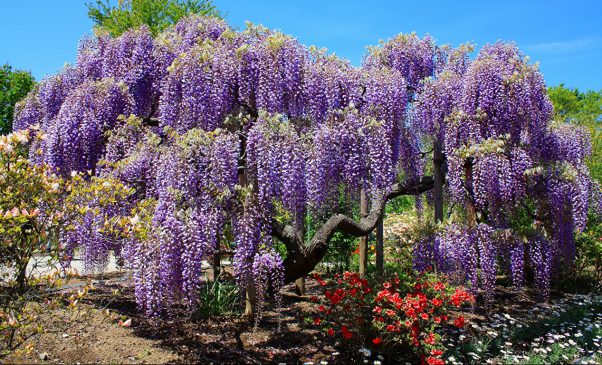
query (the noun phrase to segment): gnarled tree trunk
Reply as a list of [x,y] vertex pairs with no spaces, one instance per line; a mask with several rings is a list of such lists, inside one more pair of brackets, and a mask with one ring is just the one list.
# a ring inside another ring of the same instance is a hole
[[444,173],[443,168],[444,158],[440,141],[434,141],[433,150],[433,180],[434,184],[433,189],[433,196],[434,214],[435,222],[443,222],[443,195]]
[[403,195],[417,195],[425,192],[433,188],[433,178],[428,176],[416,181],[409,181],[395,184],[390,188],[388,193],[383,193],[374,199],[369,213],[358,222],[343,214],[336,214],[330,217],[316,232],[311,240],[306,245],[302,234],[292,226],[273,221],[273,235],[282,241],[287,248],[288,254],[284,261],[285,277],[285,283],[290,283],[310,273],[326,254],[329,241],[337,230],[358,237],[364,236],[373,231],[383,216],[385,206],[388,200]]

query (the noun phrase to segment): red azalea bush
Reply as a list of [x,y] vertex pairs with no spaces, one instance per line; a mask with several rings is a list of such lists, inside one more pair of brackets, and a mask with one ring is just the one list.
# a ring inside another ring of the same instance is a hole
[[[373,296],[368,280],[360,277],[358,273],[345,272],[342,276],[336,274],[334,280],[334,285],[330,285],[316,273],[314,277],[325,290],[324,295],[325,300],[318,306],[319,314],[313,318],[313,324],[322,326],[330,337],[339,336],[345,340],[350,342],[354,342],[361,345],[367,333],[365,331],[370,329]],[[319,298],[313,297],[314,302],[319,302]]]
[[[325,330],[328,336],[339,337],[348,344],[372,347],[378,349],[387,348],[389,353],[413,353],[421,362],[432,365],[445,363],[441,358],[445,349],[441,342],[441,337],[435,330],[448,323],[461,328],[467,323],[463,316],[452,317],[450,310],[475,301],[474,297],[461,287],[451,287],[445,279],[432,274],[423,274],[419,277],[401,280],[397,275],[381,284],[370,285],[369,281],[355,273],[346,272],[341,276],[335,276],[333,283],[329,283],[318,275],[313,276],[324,289],[324,300],[314,299],[318,304],[318,313],[312,322]],[[373,291],[371,287],[379,287],[380,291]]]

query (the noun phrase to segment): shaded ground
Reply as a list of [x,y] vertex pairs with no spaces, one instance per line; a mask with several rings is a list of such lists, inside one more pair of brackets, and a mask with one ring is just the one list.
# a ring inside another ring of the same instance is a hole
[[[296,296],[292,284],[284,290],[284,303],[282,311],[267,310],[258,329],[238,315],[205,319],[193,319],[183,316],[176,316],[172,319],[152,323],[137,313],[130,286],[121,276],[100,278],[98,287],[86,302],[86,306],[94,310],[90,320],[64,333],[51,333],[40,336],[34,343],[34,349],[29,356],[8,358],[1,361],[15,363],[189,363],[215,364],[314,363],[350,363],[350,359],[337,351],[336,344],[331,342],[310,326],[303,325],[303,317],[311,317],[312,307],[310,296],[319,294],[319,289],[313,280],[307,280],[307,295],[303,297]],[[467,341],[478,341],[487,339],[493,344],[482,352],[491,351],[494,341],[498,341],[501,349],[510,337],[503,334],[504,328],[527,328],[532,321],[573,303],[575,297],[556,293],[552,299],[552,304],[540,304],[531,291],[517,291],[501,287],[497,292],[495,304],[486,310],[478,307],[472,312],[463,313],[473,324],[463,332],[469,339],[458,341],[458,333],[450,334],[448,346],[465,346]],[[487,358],[494,363],[507,363],[507,357],[498,349]],[[465,353],[455,355],[460,362],[484,363],[485,358],[472,358]],[[131,319],[131,327],[122,327],[117,322]],[[45,360],[40,359],[40,354],[47,354]]]
[[[321,342],[317,331],[302,325],[302,317],[311,311],[308,296],[300,298],[296,296],[292,284],[284,292],[284,309],[278,313],[273,310],[266,311],[259,327],[238,316],[193,320],[183,317],[152,323],[137,313],[131,290],[120,278],[106,281],[94,291],[86,303],[88,307],[96,309],[92,321],[86,326],[79,326],[66,336],[61,333],[43,334],[34,344],[34,351],[28,356],[3,359],[7,363],[151,363],[253,364],[285,362],[291,364],[310,360],[319,362],[323,359],[330,363],[336,362],[337,354],[333,347]],[[132,326],[126,329],[118,324],[118,320],[132,319]],[[315,291],[314,283],[308,282],[308,293]],[[40,358],[40,353],[49,355],[45,361]],[[108,316],[102,312],[103,307],[111,311]]]

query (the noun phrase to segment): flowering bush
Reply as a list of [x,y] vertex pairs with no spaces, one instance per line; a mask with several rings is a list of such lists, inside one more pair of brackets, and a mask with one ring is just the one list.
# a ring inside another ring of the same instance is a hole
[[450,323],[459,328],[464,327],[466,321],[464,317],[460,316],[452,318],[449,312],[451,308],[458,308],[467,303],[474,302],[474,297],[462,288],[451,288],[445,282],[437,280],[436,276],[428,276],[417,281],[412,289],[404,296],[404,291],[399,289],[399,281],[396,277],[392,282],[385,282],[382,290],[378,292],[374,301],[374,326],[382,337],[378,337],[377,342],[387,345],[411,345],[415,353],[419,355],[422,362],[426,360],[429,364],[444,364],[440,358],[444,350],[440,336],[435,330],[445,323]]
[[[95,288],[89,279],[86,283],[75,284],[73,288],[66,289],[65,285],[71,281],[82,278],[74,269],[57,269],[42,275],[29,278],[26,292],[9,292],[9,287],[2,295],[3,304],[0,308],[0,359],[11,354],[18,356],[31,353],[34,349],[36,341],[31,341],[32,337],[46,333],[55,332],[64,332],[72,328],[77,324],[83,324],[87,326],[91,323],[93,312],[85,308],[82,303]],[[7,303],[5,299],[12,300]]]
[[[0,340],[0,353],[13,350],[33,333],[42,332],[38,319],[41,311],[54,309],[52,293],[60,289],[71,276],[66,269],[73,254],[72,242],[77,239],[99,241],[108,251],[112,239],[124,232],[128,221],[127,217],[117,214],[120,205],[133,191],[115,179],[95,177],[90,174],[74,173],[61,176],[47,164],[36,164],[30,158],[30,152],[34,157],[38,151],[30,149],[31,144],[45,139],[45,135],[34,127],[0,137],[0,232]],[[69,306],[76,307],[77,299],[71,298]]]
[[[39,253],[68,262],[72,253],[69,241],[80,239],[93,240],[102,235],[113,236],[125,226],[124,217],[116,213],[122,212],[127,215],[127,211],[120,210],[120,203],[134,191],[114,179],[89,176],[93,173],[86,174],[74,172],[60,177],[57,170],[44,163],[38,164],[30,159],[30,154],[35,155],[39,151],[29,150],[32,142],[46,139],[46,135],[31,128],[0,137],[0,194],[0,265],[5,266],[20,286],[24,285],[27,266],[34,255]],[[75,231],[79,231],[81,236],[75,236]]]
[[[335,277],[334,287],[328,283],[317,274],[313,276],[324,289],[324,303],[318,306],[319,314],[313,319],[313,323],[323,327],[329,336],[339,336],[349,342],[354,342],[359,345],[362,345],[363,339],[369,335],[371,319],[371,304],[374,296],[370,287],[368,280],[360,277],[358,273],[345,272],[342,276],[338,274]],[[318,302],[318,298],[313,297],[313,300]]]
[[396,274],[391,280],[385,281],[377,292],[373,291],[368,280],[355,273],[345,272],[343,276],[336,276],[332,286],[318,275],[313,276],[324,289],[324,299],[318,305],[318,313],[313,319],[313,323],[323,328],[328,336],[339,337],[349,344],[372,347],[376,349],[388,349],[387,353],[411,353],[423,363],[427,363],[431,365],[444,363],[440,356],[445,352],[438,329],[447,324],[460,328],[465,327],[466,319],[461,316],[453,316],[449,310],[474,302],[474,297],[462,288],[449,286],[445,280],[432,274],[428,274],[408,280],[401,280]]

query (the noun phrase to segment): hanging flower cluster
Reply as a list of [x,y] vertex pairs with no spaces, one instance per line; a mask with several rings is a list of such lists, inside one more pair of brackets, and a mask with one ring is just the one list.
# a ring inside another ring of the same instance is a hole
[[[474,289],[484,289],[486,298],[493,298],[493,283],[498,269],[507,270],[516,286],[522,285],[524,265],[535,266],[537,286],[543,297],[547,297],[552,275],[559,275],[571,266],[575,255],[574,233],[584,229],[591,198],[596,194],[583,159],[591,153],[589,137],[582,129],[551,123],[552,107],[548,99],[542,75],[514,45],[499,42],[483,47],[472,63],[462,57],[461,47],[443,70],[424,83],[416,105],[417,123],[421,133],[444,146],[447,165],[447,178],[451,201],[465,208],[463,226],[454,225],[446,228],[437,242],[431,236],[416,250],[418,267],[425,267],[424,258],[430,258],[432,264],[447,272],[454,271],[470,281]],[[520,214],[534,217],[527,233],[520,236],[505,233]],[[498,259],[507,260],[508,264],[497,267]],[[452,59],[459,61],[452,67]]]

